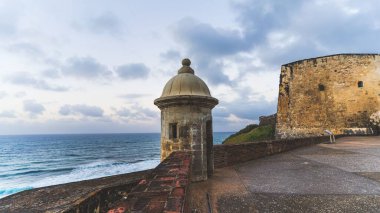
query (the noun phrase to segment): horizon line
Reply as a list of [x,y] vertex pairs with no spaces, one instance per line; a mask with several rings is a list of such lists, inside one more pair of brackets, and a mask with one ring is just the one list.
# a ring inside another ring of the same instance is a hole
[[[112,133],[112,132],[110,133],[46,133],[20,134],[0,134],[0,136],[29,136],[46,135],[98,135],[115,134],[161,134],[161,132],[118,132]],[[215,131],[212,133],[233,133],[238,131]]]

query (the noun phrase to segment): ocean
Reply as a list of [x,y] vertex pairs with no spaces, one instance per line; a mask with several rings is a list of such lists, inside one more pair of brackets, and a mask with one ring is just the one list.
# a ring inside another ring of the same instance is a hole
[[[22,135],[0,136],[0,198],[22,191],[35,188],[97,178],[114,175],[128,173],[153,168],[159,164],[160,160],[160,133],[127,133],[125,134],[71,134],[59,135]],[[221,132],[216,132],[214,135],[214,144],[221,144],[223,140],[233,133]]]

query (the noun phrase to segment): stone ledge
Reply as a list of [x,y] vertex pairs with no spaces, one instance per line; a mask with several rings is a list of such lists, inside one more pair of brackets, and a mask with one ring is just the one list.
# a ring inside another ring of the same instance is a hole
[[108,213],[140,212],[156,212],[179,213],[184,212],[186,201],[186,194],[190,181],[191,156],[191,152],[179,151],[172,153],[159,165],[145,178],[140,181],[137,186],[135,186],[127,196],[112,204],[112,208],[108,210]]
[[[295,149],[299,147],[325,142],[329,141],[329,136],[324,136],[320,137],[299,138],[293,139],[273,140],[269,141],[257,142],[238,144],[214,145],[214,168],[220,168],[256,159],[275,154]],[[336,136],[337,139],[342,136]]]
[[316,57],[303,59],[295,61],[285,64],[281,65],[284,66],[290,66],[294,64],[297,64],[309,61],[313,61],[313,60],[330,58],[335,57],[371,57],[380,56],[380,54],[378,53],[341,53],[339,54],[335,54],[323,56]]
[[130,191],[132,187],[136,185],[140,179],[144,178],[152,170],[143,171],[95,179],[57,185],[33,189],[17,193],[6,197],[0,200],[0,212],[82,212],[93,212],[96,210],[101,211],[106,208],[107,208],[109,203],[119,199],[126,193]]

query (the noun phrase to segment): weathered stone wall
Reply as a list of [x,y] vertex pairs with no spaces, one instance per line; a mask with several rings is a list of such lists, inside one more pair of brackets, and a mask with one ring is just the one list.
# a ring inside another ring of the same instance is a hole
[[183,213],[186,207],[186,194],[190,183],[191,165],[191,152],[174,152],[169,156],[146,177],[139,182],[126,197],[114,203],[112,207],[107,213],[134,212],[157,212]]
[[273,115],[265,116],[260,116],[259,119],[259,124],[260,126],[269,125],[275,126],[276,124],[276,114],[271,114]]
[[242,163],[248,161],[253,160],[267,156],[287,151],[301,147],[319,143],[329,141],[329,136],[324,136],[320,137],[301,138],[278,140],[247,143],[228,145],[214,145],[214,164],[215,168],[220,168],[233,165],[238,163]]
[[[192,151],[193,156],[192,180],[195,181],[207,179],[208,173],[212,173],[213,167],[208,169],[208,164],[213,165],[212,161],[213,157],[211,152],[208,160],[207,145],[209,140],[212,144],[212,138],[208,138],[210,134],[207,134],[207,123],[212,121],[211,109],[206,107],[198,106],[193,104],[191,105],[182,105],[166,107],[161,110],[161,123],[162,121],[161,130],[161,159],[163,160],[173,152],[176,151]],[[170,137],[170,124],[175,123],[177,124],[177,133],[178,137],[174,139]],[[210,131],[212,135],[212,129]]]
[[185,210],[187,190],[190,183],[191,169],[191,152],[174,152],[170,155],[154,169],[138,172],[96,179],[77,182],[46,187],[25,191],[0,199],[0,212],[62,212],[67,213],[122,212],[164,212],[181,213]]
[[[284,65],[281,68],[277,116],[276,133],[277,138],[283,138],[306,137],[323,135],[325,129],[330,130],[335,134],[368,134],[372,132],[369,129],[369,116],[374,112],[380,109],[380,55],[370,54],[341,54],[310,59],[303,60]],[[359,81],[363,82],[363,87],[358,87]]]
[[110,204],[124,197],[144,177],[152,171],[150,170],[114,176],[76,182],[33,189],[17,193],[0,199],[0,212],[27,212],[29,213],[40,212],[106,212]]

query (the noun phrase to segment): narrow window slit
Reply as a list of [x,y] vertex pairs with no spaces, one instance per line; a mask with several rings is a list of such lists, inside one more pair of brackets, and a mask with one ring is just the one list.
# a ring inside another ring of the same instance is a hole
[[176,139],[178,138],[177,133],[177,123],[170,123],[169,126],[169,139]]

